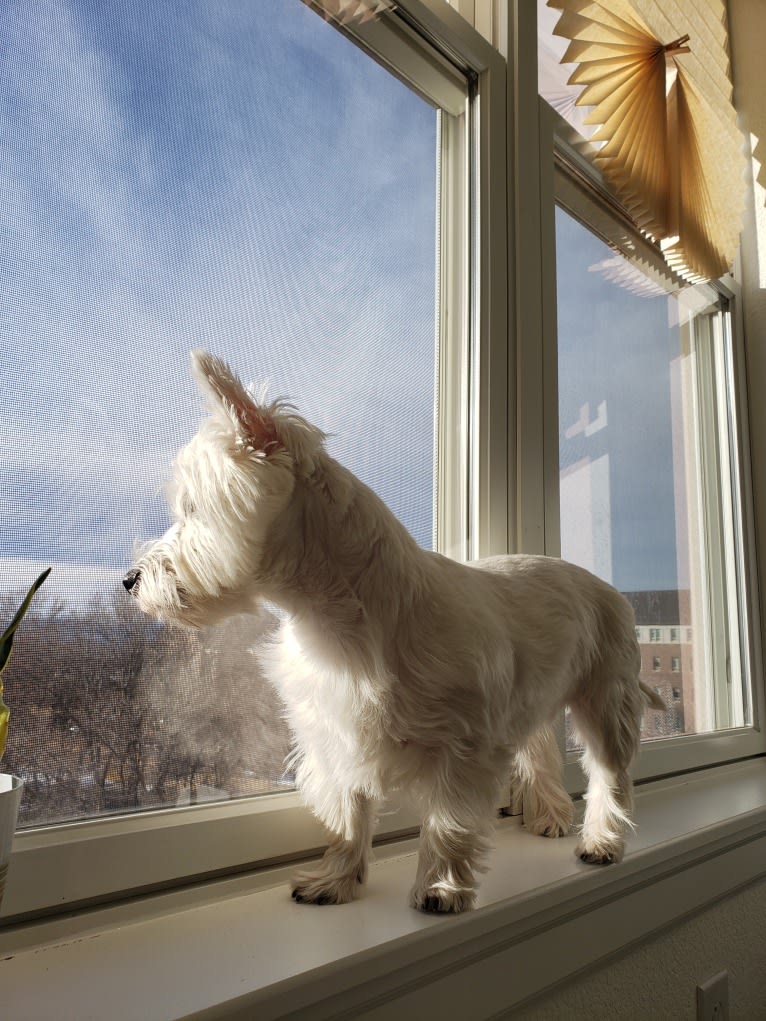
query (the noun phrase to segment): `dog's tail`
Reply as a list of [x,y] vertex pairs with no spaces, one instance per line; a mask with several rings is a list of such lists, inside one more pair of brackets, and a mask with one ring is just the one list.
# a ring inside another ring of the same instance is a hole
[[657,692],[643,681],[639,681],[639,687],[647,703],[647,707],[659,711],[667,711],[668,707]]

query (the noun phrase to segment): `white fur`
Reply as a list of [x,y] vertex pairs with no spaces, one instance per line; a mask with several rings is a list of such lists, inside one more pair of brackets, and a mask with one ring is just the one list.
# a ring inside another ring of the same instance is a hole
[[555,837],[569,831],[572,803],[561,784],[559,754],[550,726],[567,704],[585,748],[584,763],[589,776],[586,812],[578,854],[588,862],[620,861],[630,817],[631,786],[627,770],[638,747],[641,714],[646,705],[664,708],[656,695],[638,681],[640,662],[631,607],[617,591],[577,566],[540,556],[501,556],[466,566],[421,549],[376,495],[325,452],[323,435],[284,404],[256,402],[223,363],[200,351],[192,355],[195,372],[213,413],[176,461],[174,504],[177,522],[167,535],[147,549],[125,581],[146,613],[195,627],[270,601],[285,611],[279,637],[262,654],[263,667],[283,697],[294,738],[297,787],[334,836],[320,865],[296,877],[293,894],[298,901],[347,902],[365,876],[376,803],[397,787],[418,793],[422,806],[421,852],[411,904],[429,911],[459,911],[472,905],[508,771],[524,792],[524,823],[533,832]]

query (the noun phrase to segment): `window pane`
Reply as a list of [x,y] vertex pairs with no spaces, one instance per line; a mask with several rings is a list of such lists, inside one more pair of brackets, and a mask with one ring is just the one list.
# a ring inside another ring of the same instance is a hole
[[276,698],[259,676],[253,649],[274,618],[237,618],[208,633],[172,632],[139,615],[119,585],[137,539],[157,537],[169,525],[163,490],[175,451],[194,433],[202,408],[187,365],[189,348],[205,347],[231,362],[245,380],[287,397],[331,436],[330,450],[377,490],[424,547],[432,545],[434,465],[437,110],[298,0],[222,1],[214,5],[16,0],[3,13],[7,60],[0,92],[3,144],[2,357],[3,361],[0,620],[6,620],[28,584],[45,565],[54,569],[20,632],[5,683],[12,724],[4,768],[27,778],[21,825],[272,791],[291,784],[281,765],[289,741]]
[[736,623],[738,619],[736,517],[730,476],[725,338],[721,325],[726,312],[701,306],[693,290],[671,295],[559,207],[556,217],[558,309],[561,556],[587,567],[625,593],[634,607],[644,680],[661,693],[669,712],[645,714],[644,739],[717,730],[749,723],[749,708]]

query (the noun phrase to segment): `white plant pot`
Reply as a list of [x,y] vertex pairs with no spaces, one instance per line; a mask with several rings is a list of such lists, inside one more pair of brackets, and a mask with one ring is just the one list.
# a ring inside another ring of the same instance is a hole
[[3,895],[17,819],[23,787],[23,782],[19,777],[9,774],[0,773],[0,906],[2,903]]

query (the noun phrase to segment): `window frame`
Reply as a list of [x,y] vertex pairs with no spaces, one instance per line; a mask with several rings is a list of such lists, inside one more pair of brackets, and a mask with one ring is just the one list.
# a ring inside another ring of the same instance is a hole
[[[727,344],[729,405],[730,456],[735,513],[739,521],[738,550],[739,623],[743,668],[748,673],[753,725],[708,733],[683,735],[645,742],[631,772],[635,781],[647,781],[657,777],[690,771],[766,753],[765,708],[761,644],[758,639],[760,618],[752,495],[749,484],[750,466],[746,373],[740,289],[735,277],[728,276],[707,285],[711,305],[721,300],[728,302],[731,336],[720,339]],[[559,185],[566,162],[573,184],[564,207],[594,233],[604,236],[605,225],[611,220],[615,233],[606,239],[616,244],[625,231],[658,274],[670,276],[658,249],[641,236],[597,169],[583,155],[589,144],[544,100],[538,96],[541,197],[541,221],[543,262],[542,277],[548,280],[548,308],[540,311],[541,343],[544,353],[542,432],[550,441],[542,445],[546,461],[544,487],[538,498],[545,503],[545,553],[559,557],[558,418],[558,384],[555,318],[555,205],[562,197]],[[571,793],[581,793],[587,783],[575,753],[568,753],[565,760],[565,784]],[[571,197],[575,190],[582,195],[583,206],[573,210]],[[519,343],[530,344],[530,336],[519,333]],[[597,210],[598,223],[591,219]]]
[[[459,540],[466,555],[476,547],[499,549],[507,540],[507,473],[505,469],[509,418],[508,406],[506,208],[506,66],[502,56],[442,0],[401,0],[390,16],[392,31],[375,19],[344,30],[393,73],[427,98],[438,97],[440,74],[464,71],[474,83],[470,117],[471,152],[464,154],[473,189],[473,215],[453,237],[465,246],[471,276],[462,328],[446,342],[449,373],[457,373],[472,402],[467,427],[470,439],[466,459],[459,436],[444,437],[447,458],[463,466],[450,480],[454,499],[465,502],[469,513],[455,514]],[[6,888],[0,925],[81,906],[315,855],[327,844],[327,833],[293,791],[223,802],[51,825],[19,832],[14,841],[13,882]],[[415,832],[420,820],[407,804],[384,816],[375,840],[386,841]],[[470,477],[481,512],[477,514],[466,476]],[[446,56],[434,58],[434,47]]]

